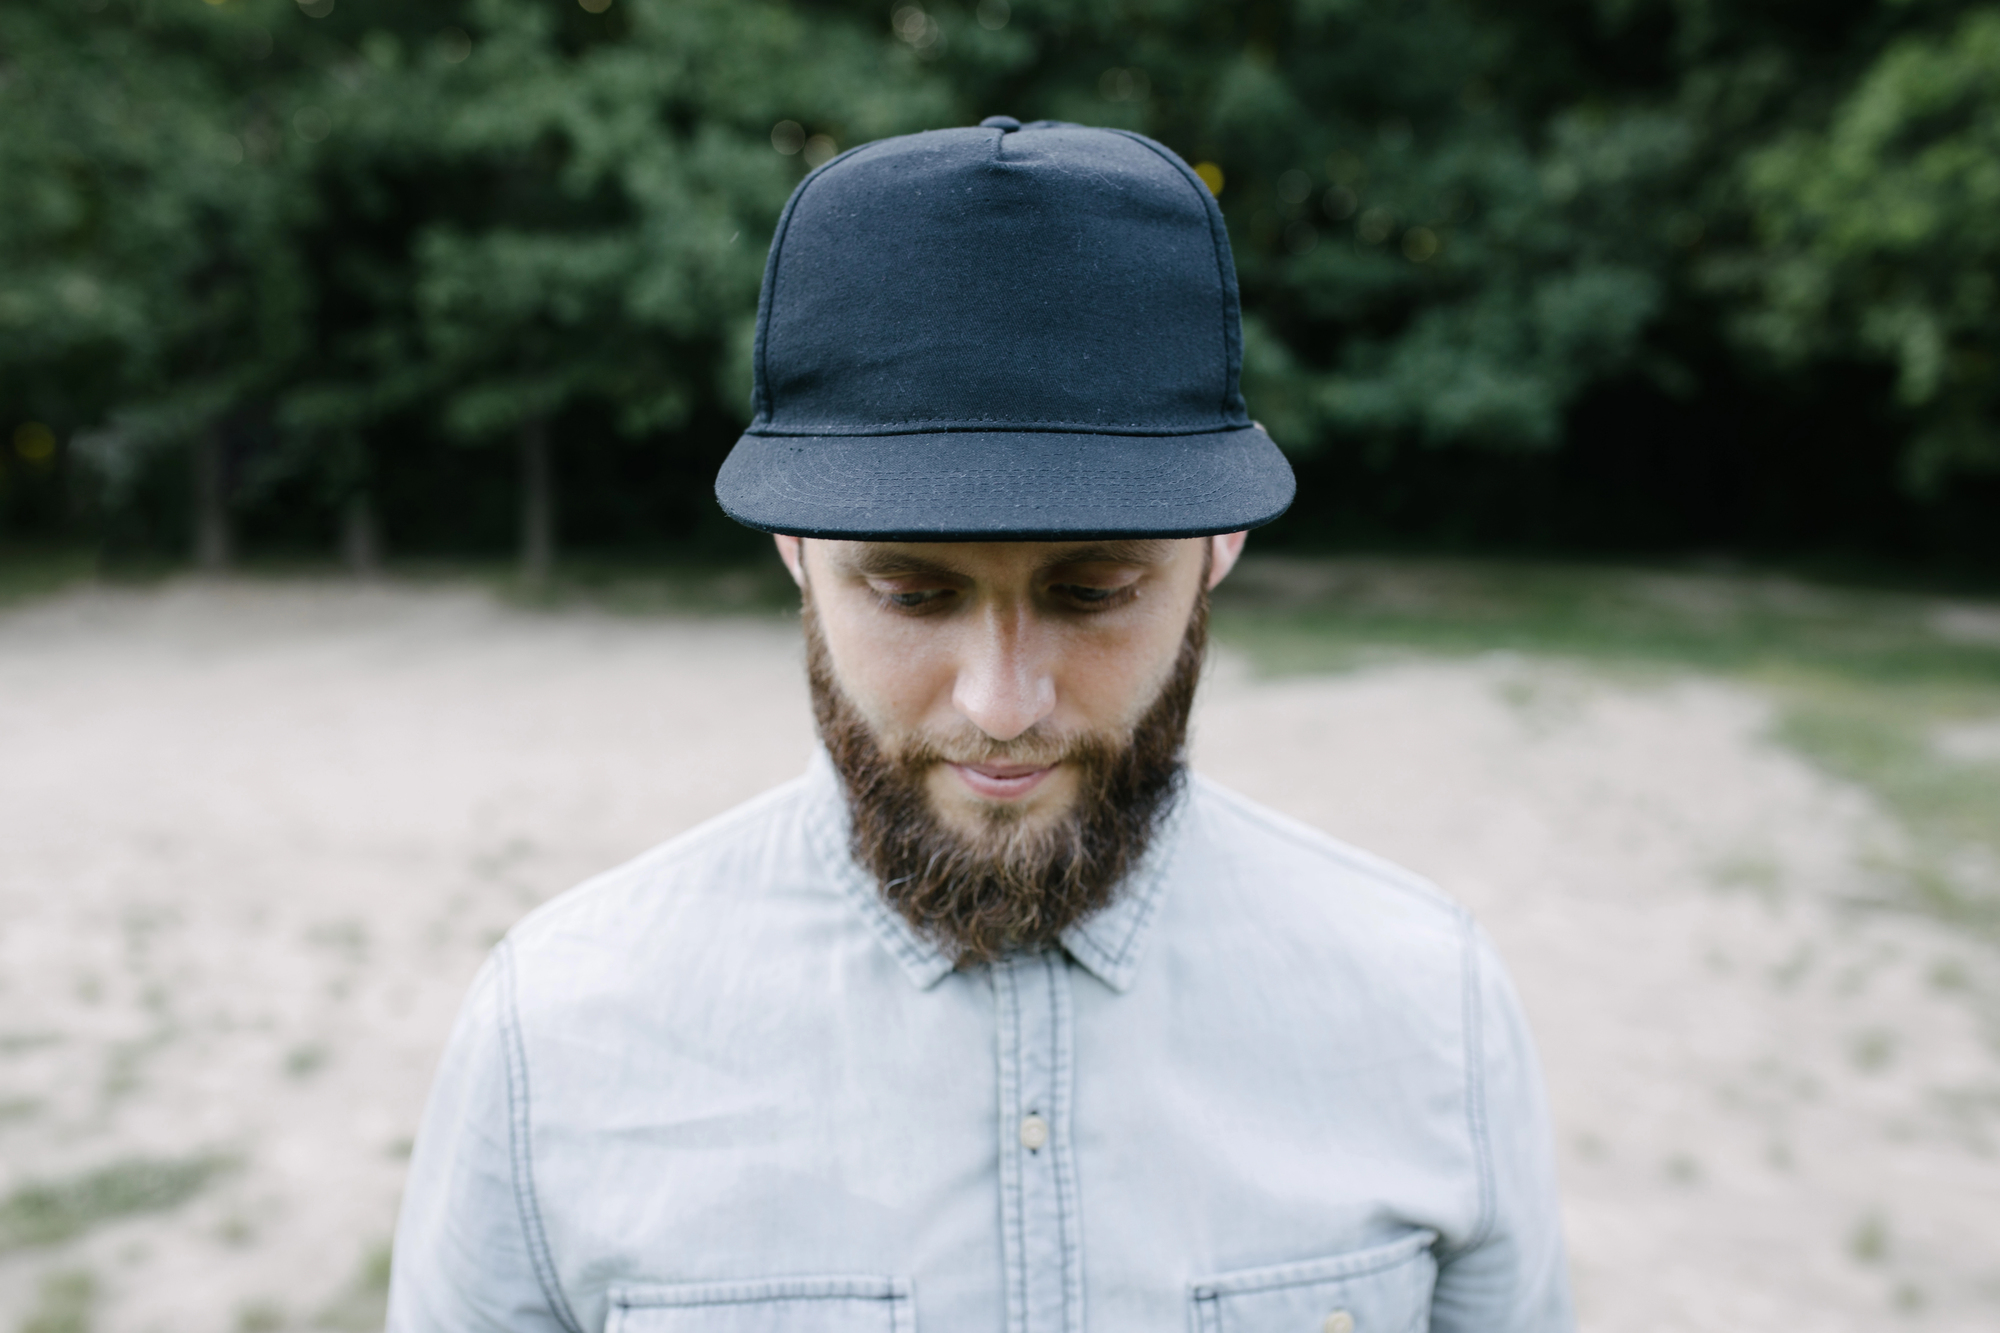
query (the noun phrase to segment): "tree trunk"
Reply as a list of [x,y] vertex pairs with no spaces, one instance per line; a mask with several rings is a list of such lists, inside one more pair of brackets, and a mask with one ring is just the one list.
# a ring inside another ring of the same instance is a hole
[[555,540],[555,500],[551,450],[544,422],[534,419],[523,426],[521,432],[522,493],[520,566],[522,580],[532,589],[546,588],[552,572]]
[[343,517],[342,546],[343,559],[351,574],[361,578],[371,577],[379,573],[381,564],[381,545],[378,519],[372,497],[366,490],[355,490],[347,500]]
[[220,429],[211,428],[198,435],[193,444],[194,557],[197,567],[210,573],[227,569],[233,561],[233,544],[228,503],[228,476],[224,443]]

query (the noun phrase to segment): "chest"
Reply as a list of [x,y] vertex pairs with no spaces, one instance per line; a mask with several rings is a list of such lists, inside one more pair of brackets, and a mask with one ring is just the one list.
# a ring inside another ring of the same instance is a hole
[[1159,1329],[1398,1333],[1427,1325],[1434,1236],[1459,1226],[1475,1204],[1455,1032],[1370,1013],[1362,997],[1308,993],[1283,977],[1206,986],[1163,966],[1159,990],[1118,995],[1054,952],[951,977],[927,993],[832,986],[815,998],[716,1006],[701,1014],[606,1016],[617,1029],[529,1051],[537,1086],[531,1161],[553,1254],[586,1326],[638,1333],[903,1333],[992,1329],[996,1333],[1107,1333]]

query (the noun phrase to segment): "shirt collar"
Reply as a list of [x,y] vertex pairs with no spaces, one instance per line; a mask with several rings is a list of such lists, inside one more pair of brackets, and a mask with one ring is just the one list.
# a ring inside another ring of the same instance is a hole
[[[919,989],[929,990],[955,969],[952,959],[939,947],[921,936],[882,899],[873,876],[855,862],[850,850],[850,816],[840,780],[823,748],[815,750],[807,775],[811,797],[805,824],[816,852],[879,941]],[[1161,820],[1146,855],[1109,906],[1064,931],[1059,939],[1067,954],[1111,989],[1124,994],[1134,983],[1137,967],[1166,886],[1186,819],[1188,802],[1185,782]]]

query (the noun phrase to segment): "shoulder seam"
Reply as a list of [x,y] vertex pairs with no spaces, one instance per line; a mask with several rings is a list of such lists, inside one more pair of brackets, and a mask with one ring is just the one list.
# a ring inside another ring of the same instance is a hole
[[752,819],[801,796],[796,778],[713,817],[641,853],[624,863],[572,886],[524,915],[506,932],[509,940],[548,918],[558,918],[577,907],[582,900],[609,885],[626,882],[634,876],[649,878],[698,852],[701,846],[744,821]]
[[1363,873],[1441,911],[1454,920],[1465,924],[1471,920],[1469,910],[1424,878],[1400,866],[1368,854],[1309,827],[1293,827],[1291,821],[1208,779],[1199,779],[1203,788],[1235,813],[1255,823],[1265,831],[1305,851],[1319,854],[1352,870]]
[[1478,1196],[1477,1218],[1464,1244],[1456,1249],[1462,1253],[1479,1247],[1490,1237],[1497,1215],[1495,1168],[1485,1099],[1482,984],[1478,933],[1468,917],[1463,926],[1463,1011],[1468,1132],[1475,1159]]
[[[1241,399],[1240,382],[1233,386],[1232,380],[1240,381],[1241,367],[1240,296],[1225,221],[1214,196],[1205,182],[1180,158],[1155,141],[1130,130],[1112,130],[1152,151],[1194,188],[1202,203],[1209,227],[1213,257],[1225,297],[1222,303],[1222,339],[1225,369],[1220,405],[1221,415],[1232,420],[1232,387],[1236,398]],[[1239,306],[1236,346],[1232,347],[1230,314],[1232,303]]]
[[494,952],[500,968],[499,1022],[506,1062],[513,1183],[517,1210],[538,1281],[553,1313],[567,1333],[583,1333],[560,1285],[534,1187],[528,1078],[525,1047],[518,1016],[512,948],[504,939]]

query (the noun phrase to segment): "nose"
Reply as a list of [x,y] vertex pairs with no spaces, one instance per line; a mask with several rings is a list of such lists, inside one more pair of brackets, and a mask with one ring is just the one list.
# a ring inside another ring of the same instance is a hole
[[960,661],[951,701],[958,712],[994,740],[1007,743],[1052,715],[1057,700],[1053,675],[1026,615],[998,610],[983,617]]

